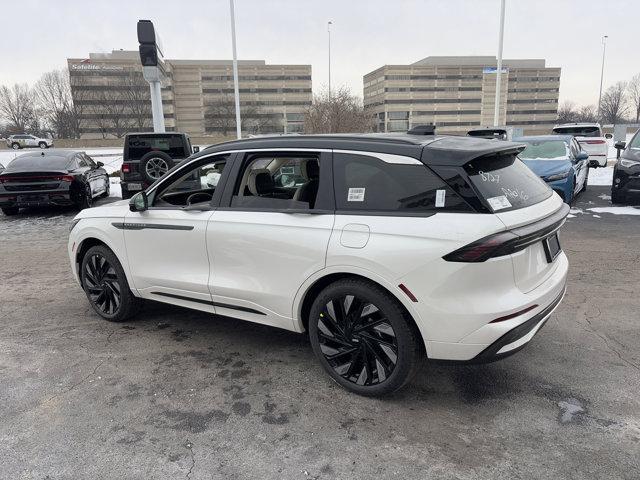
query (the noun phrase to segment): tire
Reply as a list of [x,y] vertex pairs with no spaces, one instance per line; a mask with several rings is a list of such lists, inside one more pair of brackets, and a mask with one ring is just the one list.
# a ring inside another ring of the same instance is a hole
[[11,148],[15,150],[17,150],[21,148],[21,146],[17,143],[15,142],[11,144]]
[[89,184],[86,184],[84,192],[80,195],[77,206],[81,210],[92,207],[93,203],[91,188]]
[[19,212],[19,207],[2,207],[1,209],[4,215],[9,216],[17,215]]
[[141,157],[139,168],[144,180],[149,183],[153,183],[164,175],[173,165],[173,161],[169,155],[163,152],[151,151]]
[[584,192],[587,190],[588,182],[589,172],[589,168],[587,168],[587,172],[586,173],[585,178],[582,189],[582,192]]
[[[338,280],[321,291],[311,307],[309,322],[309,337],[314,353],[323,367],[332,379],[349,391],[366,396],[382,396],[397,391],[411,380],[422,360],[422,340],[416,326],[397,300],[376,284],[360,279]],[[346,311],[346,317],[352,316],[348,322],[340,313],[340,303]],[[358,324],[353,324],[358,312],[360,312]]]
[[626,196],[620,193],[618,190],[612,189],[611,194],[611,200],[612,204],[623,204],[627,203],[626,200]]
[[81,284],[93,309],[104,319],[113,322],[123,322],[135,315],[140,310],[141,300],[134,296],[129,287],[125,274],[119,261],[113,252],[105,246],[99,245],[90,248],[85,254],[81,263],[80,276]]
[[46,142],[39,142],[38,145],[40,149],[45,149],[49,147],[47,145]]

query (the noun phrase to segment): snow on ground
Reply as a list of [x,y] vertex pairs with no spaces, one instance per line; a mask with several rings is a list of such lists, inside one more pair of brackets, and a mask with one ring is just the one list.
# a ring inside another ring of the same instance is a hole
[[110,179],[110,197],[114,197],[121,198],[122,196],[120,181],[120,178],[116,178],[112,177]]
[[606,166],[608,167],[596,168],[589,169],[588,185],[601,186],[611,186],[613,181],[613,166]]
[[610,207],[599,207],[589,208],[588,210],[595,213],[610,213],[616,215],[640,215],[640,208],[629,206],[614,206]]

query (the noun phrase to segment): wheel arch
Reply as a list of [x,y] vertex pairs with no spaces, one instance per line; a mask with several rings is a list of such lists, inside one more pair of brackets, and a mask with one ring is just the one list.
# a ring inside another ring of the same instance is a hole
[[415,308],[411,305],[411,301],[398,286],[394,286],[383,278],[369,271],[361,269],[343,269],[327,269],[317,273],[308,279],[298,291],[294,301],[293,321],[295,331],[304,332],[308,330],[309,313],[313,302],[322,289],[336,281],[349,278],[361,279],[372,283],[386,291],[391,297],[395,299],[411,320],[422,340],[422,345],[426,351],[426,339],[423,330],[419,325],[419,315]]

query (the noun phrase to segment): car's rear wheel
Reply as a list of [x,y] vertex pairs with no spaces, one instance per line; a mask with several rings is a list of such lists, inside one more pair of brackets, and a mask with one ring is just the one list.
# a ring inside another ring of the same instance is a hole
[[368,281],[356,279],[344,279],[329,285],[318,295],[311,308],[309,322],[309,336],[314,353],[333,380],[348,390],[361,395],[374,396],[389,394],[401,388],[411,379],[422,357],[421,341],[417,329],[398,301],[382,288]]
[[4,215],[9,216],[17,215],[19,212],[19,207],[2,207],[1,209]]
[[78,203],[78,208],[81,210],[88,208],[91,208],[93,204],[93,200],[91,188],[89,184],[86,184],[84,191],[80,195]]
[[11,148],[15,150],[19,149],[21,148],[19,144],[15,142],[13,144],[12,142]]
[[151,151],[144,155],[140,160],[140,170],[145,180],[149,183],[153,183],[167,173],[171,167],[173,162],[170,156],[163,152],[155,152]]
[[141,301],[131,293],[125,274],[121,265],[114,253],[104,246],[94,246],[89,249],[84,256],[81,263],[80,277],[82,286],[92,307],[100,316],[109,321],[118,322],[125,321],[138,312]]
[[46,142],[39,142],[38,144],[39,148],[44,149],[48,148],[47,147],[47,146]]

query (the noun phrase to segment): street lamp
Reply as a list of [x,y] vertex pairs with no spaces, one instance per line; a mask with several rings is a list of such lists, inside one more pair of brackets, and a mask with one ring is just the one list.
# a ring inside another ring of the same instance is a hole
[[330,26],[332,25],[332,21],[328,21],[327,25],[328,37],[328,88],[329,98],[331,98],[331,33]]
[[499,44],[497,62],[495,103],[494,110],[494,126],[499,126],[499,121],[501,84],[502,64],[503,41],[504,33],[505,5],[505,0],[501,0],[500,26],[499,33]]
[[234,0],[230,0],[231,29],[232,37],[233,64],[234,86],[235,106],[236,124],[237,138],[241,139],[241,126],[240,105],[239,92],[238,69],[237,61],[236,42],[235,25],[234,4]]
[[601,75],[600,84],[599,94],[598,107],[598,116],[600,119],[601,113],[601,100],[602,96],[603,78],[605,60],[606,46],[606,41],[608,37],[606,34],[602,39],[603,50],[602,57]]

